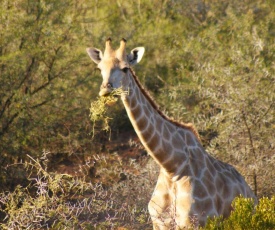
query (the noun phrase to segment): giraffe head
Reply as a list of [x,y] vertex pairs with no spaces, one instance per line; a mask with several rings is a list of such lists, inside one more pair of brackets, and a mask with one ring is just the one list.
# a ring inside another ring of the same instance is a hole
[[103,78],[103,82],[100,88],[99,96],[106,96],[111,93],[113,89],[121,88],[126,88],[126,77],[128,73],[130,66],[137,64],[141,60],[145,50],[144,47],[138,47],[132,50],[130,54],[126,55],[126,40],[122,39],[120,42],[120,46],[117,50],[113,50],[111,46],[111,38],[107,39],[104,53],[100,50],[96,48],[87,48],[86,50],[91,59],[97,64],[101,72]]

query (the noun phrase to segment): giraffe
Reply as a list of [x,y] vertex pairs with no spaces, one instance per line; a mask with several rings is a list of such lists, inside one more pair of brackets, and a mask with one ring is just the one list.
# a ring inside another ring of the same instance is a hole
[[87,52],[90,57],[98,66],[101,72],[103,79],[99,94],[101,96],[106,96],[112,92],[112,90],[120,87],[128,93],[121,93],[121,99],[126,110],[129,118],[141,142],[147,151],[160,167],[160,171],[156,186],[148,206],[149,211],[153,224],[153,229],[158,230],[183,229],[191,226],[204,226],[208,217],[221,216],[228,217],[232,209],[231,204],[233,199],[240,195],[257,199],[244,179],[233,166],[220,161],[209,155],[203,147],[200,142],[199,136],[192,124],[188,123],[180,123],[169,118],[161,111],[141,84],[131,67],[136,64],[141,60],[145,50],[143,46],[133,49],[127,56],[126,51],[126,39],[121,39],[119,49],[114,50],[111,45],[111,39],[107,39],[104,54],[101,50],[94,48],[87,48]]

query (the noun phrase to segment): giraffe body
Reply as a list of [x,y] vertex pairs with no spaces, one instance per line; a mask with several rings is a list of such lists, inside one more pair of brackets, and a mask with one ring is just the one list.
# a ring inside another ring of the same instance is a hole
[[191,225],[196,226],[205,224],[207,217],[223,215],[224,217],[228,217],[231,211],[231,203],[236,196],[252,197],[256,199],[252,191],[245,181],[243,177],[237,172],[235,168],[214,158],[206,152],[201,144],[197,133],[191,124],[182,124],[172,120],[165,116],[158,108],[146,91],[144,90],[130,66],[139,62],[144,52],[144,48],[139,47],[131,51],[130,55],[126,55],[125,46],[125,40],[122,40],[119,50],[113,50],[110,45],[111,41],[107,39],[104,56],[100,50],[93,48],[88,48],[87,51],[92,60],[97,63],[102,73],[103,81],[100,92],[100,96],[108,95],[114,88],[122,87],[127,93],[122,94],[121,98],[131,122],[140,140],[148,152],[160,166],[160,172],[156,187],[149,203],[149,210],[153,223],[154,229],[181,229]]

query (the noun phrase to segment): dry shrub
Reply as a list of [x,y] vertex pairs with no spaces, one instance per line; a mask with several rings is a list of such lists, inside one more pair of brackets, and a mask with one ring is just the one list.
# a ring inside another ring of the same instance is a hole
[[[13,192],[3,193],[0,194],[1,215],[1,229],[103,229],[113,229],[119,227],[123,227],[126,229],[151,229],[151,223],[147,209],[147,205],[156,179],[155,177],[157,170],[156,166],[152,160],[144,167],[133,161],[129,161],[131,167],[135,168],[137,173],[125,172],[121,164],[121,169],[116,165],[116,173],[125,175],[126,176],[112,186],[107,186],[100,183],[87,183],[80,178],[76,178],[68,174],[64,174],[48,172],[41,159],[37,160],[31,158],[31,160],[23,165],[25,169],[29,174],[29,184],[27,187],[17,186]],[[106,158],[97,158],[98,161],[106,161]],[[104,173],[103,169],[98,173]],[[109,170],[114,170],[111,166]]]

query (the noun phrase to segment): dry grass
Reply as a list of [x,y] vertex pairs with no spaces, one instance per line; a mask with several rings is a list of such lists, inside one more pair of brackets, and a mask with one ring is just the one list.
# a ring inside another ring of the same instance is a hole
[[[27,187],[17,186],[13,192],[4,193],[0,194],[1,216],[3,216],[1,223],[1,229],[116,229],[120,227],[127,229],[151,229],[151,223],[147,209],[147,205],[153,189],[158,169],[152,160],[144,159],[142,168],[140,163],[130,159],[126,162],[134,169],[130,171],[126,164],[122,164],[119,155],[107,155],[97,156],[98,171],[97,174],[102,176],[101,180],[106,180],[105,176],[106,170],[113,171],[113,182],[107,183],[85,182],[83,177],[77,178],[65,173],[61,174],[48,171],[45,157],[38,160],[30,158],[30,161],[22,165],[28,174],[29,185]],[[109,159],[113,164],[107,166],[106,163]]]

